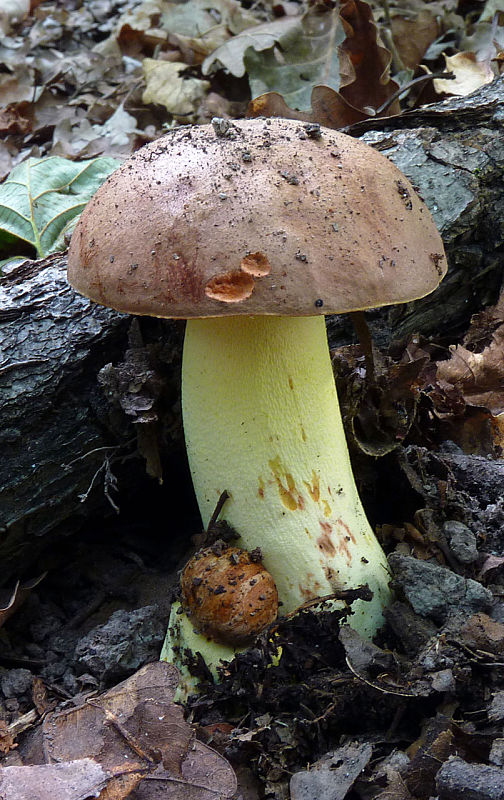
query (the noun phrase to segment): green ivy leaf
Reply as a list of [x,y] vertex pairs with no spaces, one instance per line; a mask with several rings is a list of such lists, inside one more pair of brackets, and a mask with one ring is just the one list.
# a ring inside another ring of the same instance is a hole
[[0,255],[16,255],[27,252],[26,244],[33,247],[38,257],[43,257],[64,247],[62,234],[69,224],[80,214],[90,198],[104,181],[120,164],[118,160],[108,157],[104,157],[78,162],[71,161],[60,157],[55,156],[40,159],[30,158],[15,167],[0,188]]

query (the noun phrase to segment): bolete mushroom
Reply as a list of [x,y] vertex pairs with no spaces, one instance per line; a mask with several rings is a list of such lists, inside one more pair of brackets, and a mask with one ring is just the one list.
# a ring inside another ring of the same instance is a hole
[[[374,594],[372,602],[356,602],[350,624],[365,636],[372,636],[382,622],[382,613],[389,600],[387,561],[365,517],[354,481],[341,420],[325,330],[324,314],[349,312],[413,300],[434,291],[447,269],[442,242],[427,208],[403,174],[377,150],[339,132],[284,119],[257,119],[176,129],[140,150],[107,180],[87,206],[73,235],[69,256],[69,283],[96,302],[134,314],[188,319],[183,356],[182,383],[183,418],[190,467],[199,508],[205,527],[223,490],[230,494],[222,515],[239,535],[238,547],[248,550],[260,547],[265,566],[274,578],[284,613],[312,598],[367,583]],[[233,655],[233,648],[193,631],[199,623],[181,614],[172,616],[168,649],[179,643],[201,652],[210,665]]]

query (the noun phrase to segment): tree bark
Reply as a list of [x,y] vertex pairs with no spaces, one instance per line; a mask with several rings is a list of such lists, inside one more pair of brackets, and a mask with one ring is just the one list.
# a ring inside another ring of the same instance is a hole
[[429,207],[443,239],[449,262],[449,272],[436,292],[421,301],[391,308],[386,315],[390,331],[397,337],[420,331],[426,334],[439,333],[453,337],[465,329],[472,314],[496,301],[502,281],[504,261],[504,193],[502,176],[504,165],[504,138],[501,133],[504,116],[504,77],[500,77],[468,97],[454,98],[395,117],[376,120],[369,119],[352,127],[351,133],[379,149],[405,173]]
[[[37,262],[26,262],[0,279],[0,582],[33,568],[38,555],[59,535],[75,532],[90,516],[114,513],[107,494],[110,460],[136,448],[136,423],[145,422],[124,398],[125,388],[112,390],[110,380],[105,380],[105,391],[96,376],[107,363],[120,363],[128,347],[127,333],[132,318],[96,305],[77,295],[66,283],[66,256],[59,255]],[[502,178],[504,163],[504,138],[501,133],[504,116],[504,83],[501,78],[468,98],[458,98],[389,119],[369,120],[354,127],[350,132],[383,151],[408,176],[431,209],[445,243],[451,269],[438,291],[427,299],[373,315],[379,341],[417,331],[428,334],[439,333],[452,338],[466,326],[472,314],[495,300],[502,280],[504,229],[504,197]],[[179,325],[141,322],[156,346],[156,362],[171,389],[163,410],[173,417],[164,428],[178,427],[173,418],[181,338]],[[140,459],[124,478],[126,488],[145,474],[145,463]],[[330,322],[334,342],[341,333],[340,322]],[[109,394],[124,411],[112,414]],[[170,436],[162,435],[163,448]],[[125,370],[123,384],[130,373]]]
[[[137,448],[136,430],[124,413],[117,413],[99,382],[98,373],[107,363],[120,363],[128,345],[130,317],[97,305],[75,293],[66,281],[66,256],[56,255],[40,261],[26,262],[0,279],[0,506],[0,581],[36,570],[38,556],[56,537],[73,533],[87,520],[98,514],[102,517],[114,513],[114,472],[109,465]],[[180,330],[168,322],[158,326],[153,334],[163,348],[165,367],[169,371],[180,349]],[[145,475],[145,462],[138,458],[126,479],[132,482]],[[171,369],[173,380],[177,381],[177,370]]]

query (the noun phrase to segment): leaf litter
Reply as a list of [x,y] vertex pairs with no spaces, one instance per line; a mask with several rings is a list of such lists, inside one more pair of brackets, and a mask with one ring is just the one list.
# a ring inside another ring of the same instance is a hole
[[[127,680],[101,696],[87,698],[82,704],[64,711],[48,712],[31,743],[31,755],[24,751],[24,765],[0,767],[0,797],[12,800],[82,800],[89,797],[98,797],[102,800],[121,800],[134,795],[137,800],[189,796],[195,800],[224,800],[234,795],[236,783],[233,771],[221,756],[206,745],[195,740],[193,728],[183,719],[183,709],[172,702],[179,675],[174,667],[158,662],[144,667]],[[44,763],[32,762],[33,754],[38,754]]]

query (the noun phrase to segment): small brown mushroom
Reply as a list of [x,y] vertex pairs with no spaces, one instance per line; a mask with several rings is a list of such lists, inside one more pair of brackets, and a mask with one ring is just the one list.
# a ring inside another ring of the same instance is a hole
[[273,579],[269,572],[246,551],[233,547],[227,547],[217,553],[214,548],[208,548],[196,554],[185,567],[181,576],[182,606],[189,616],[194,627],[209,638],[236,646],[240,646],[248,642],[276,619],[278,612],[278,593]]

